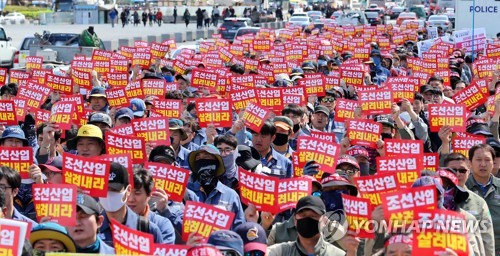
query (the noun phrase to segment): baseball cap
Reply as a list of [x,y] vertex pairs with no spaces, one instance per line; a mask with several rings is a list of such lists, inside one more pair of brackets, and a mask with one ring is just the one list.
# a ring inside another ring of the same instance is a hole
[[423,177],[419,177],[412,185],[412,187],[432,186],[433,185],[435,186],[439,193],[439,194],[443,195],[444,193],[444,189],[442,185],[442,181],[437,179],[430,176],[421,176]]
[[111,128],[112,126],[112,122],[111,117],[107,114],[100,112],[96,112],[92,114],[91,114],[89,118],[88,124],[101,123],[103,123],[107,125]]
[[107,98],[105,93],[105,89],[101,87],[93,87],[89,95],[89,101],[91,97],[102,97]]
[[122,191],[121,190],[129,185],[129,180],[127,168],[120,164],[115,162],[111,162],[111,164],[108,181],[109,181],[108,187],[112,188],[118,191]]
[[76,253],[76,246],[72,238],[68,234],[67,230],[62,226],[56,223],[52,222],[45,222],[37,225],[31,232],[29,239],[31,244],[33,244],[40,240],[47,239],[55,240],[61,242],[64,246],[66,250],[66,253]]
[[218,230],[213,232],[208,239],[208,244],[213,245],[222,252],[229,252],[227,251],[236,252],[240,256],[244,256],[244,244],[242,239],[236,232],[229,230]]
[[244,251],[245,253],[253,251],[257,251],[266,252],[267,248],[267,240],[266,233],[262,226],[254,222],[247,222],[242,224],[241,224],[236,227],[235,232],[240,236],[243,241],[244,247]]
[[181,75],[182,74],[177,74],[175,77],[176,80],[183,80],[189,83],[190,83],[191,79],[191,74]]
[[38,165],[42,172],[44,172],[48,170],[48,171],[57,173],[61,173],[62,171],[62,167],[57,167],[53,165],[47,164],[40,164]]
[[134,116],[140,117],[144,116],[144,111],[146,110],[146,106],[144,101],[143,100],[138,98],[135,98],[130,101],[130,107],[129,107],[133,112]]
[[317,186],[318,190],[320,190],[320,192],[323,188],[322,184],[314,177],[309,175],[304,175],[301,177],[306,178],[312,182],[313,186]]
[[172,146],[159,145],[159,146],[154,147],[149,156],[149,161],[152,162],[162,162],[164,161],[170,164],[176,161],[176,155],[174,150]]
[[255,148],[244,145],[237,145],[238,155],[236,159],[236,164],[246,170],[251,170],[258,166],[260,164],[261,164],[260,158],[260,154],[258,152]]
[[343,154],[345,155],[341,155],[338,159],[337,164],[336,166],[340,166],[342,164],[349,164],[353,166],[359,170],[360,168],[360,167],[357,161],[354,157],[347,154]]
[[27,139],[26,139],[24,131],[18,126],[9,126],[3,131],[2,136],[0,139],[0,144],[2,144],[5,139],[12,138],[18,139],[22,141],[23,142],[23,146],[28,146],[29,144]]
[[101,208],[95,199],[90,196],[85,194],[80,193],[78,194],[77,195],[76,204],[84,213],[89,215],[100,214],[101,212]]
[[181,133],[181,140],[185,140],[187,139],[187,135],[183,128],[184,124],[182,120],[178,119],[169,119],[169,130],[173,131],[175,130],[179,130]]
[[285,130],[289,131],[293,129],[293,121],[289,118],[285,116],[277,116],[275,117],[274,117],[273,121],[276,127],[279,127]]
[[216,176],[218,177],[224,174],[225,172],[225,168],[224,163],[218,149],[213,145],[212,144],[208,144],[208,145],[201,146],[198,150],[190,152],[188,156],[188,161],[190,169],[194,172],[196,172],[197,168],[195,168],[196,164],[196,155],[200,153],[201,152],[205,152],[215,156],[219,163],[218,164],[216,172]]
[[77,136],[72,139],[68,140],[66,144],[67,144],[68,149],[72,150],[76,149],[76,145],[79,139],[82,138],[92,138],[96,139],[104,144],[105,143],[103,139],[103,134],[100,128],[96,126],[91,124],[87,124],[80,127],[78,131]]
[[458,178],[456,174],[456,171],[450,168],[443,167],[439,167],[441,168],[438,168],[437,173],[441,178],[442,179],[446,179],[450,181],[454,186],[456,190],[455,196],[454,199],[455,203],[459,203],[463,202],[468,199],[469,195],[469,193],[463,188],[458,185]]
[[328,116],[330,115],[330,112],[328,108],[324,106],[320,105],[316,106],[314,109],[314,113],[318,113],[319,112],[323,113]]
[[297,203],[296,208],[296,213],[300,212],[300,211],[308,209],[313,211],[320,215],[322,215],[326,213],[326,208],[324,202],[319,197],[313,196],[305,196],[300,199]]
[[323,189],[336,186],[347,186],[349,191],[349,194],[353,196],[357,196],[358,192],[357,187],[352,184],[345,178],[336,173],[335,173],[322,179],[321,182]]
[[487,124],[485,123],[475,123],[467,127],[466,131],[474,135],[480,135],[492,137],[493,135],[490,131],[490,130]]
[[303,69],[301,70],[315,70],[316,68],[313,63],[314,62],[308,61],[303,63],[301,68]]
[[374,118],[374,121],[382,124],[385,125],[392,126],[390,127],[395,128],[395,123],[393,118],[389,115],[379,115]]
[[500,141],[492,137],[488,137],[490,138],[486,138],[486,144],[487,144],[493,148],[497,152],[499,152],[500,150]]
[[349,148],[348,149],[346,153],[351,156],[356,157],[360,156],[366,158],[368,161],[369,157],[369,154],[367,149],[361,146],[353,146]]
[[115,120],[117,120],[121,118],[130,118],[128,119],[132,120],[134,119],[134,115],[133,111],[129,108],[128,108],[125,107],[118,110],[115,115]]
[[295,67],[297,68],[293,68],[291,73],[290,76],[291,77],[295,76],[299,76],[302,77],[304,72],[303,71],[301,68]]

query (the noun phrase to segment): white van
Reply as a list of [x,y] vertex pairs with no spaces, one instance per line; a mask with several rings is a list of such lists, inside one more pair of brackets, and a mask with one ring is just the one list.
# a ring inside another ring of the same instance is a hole
[[7,37],[6,33],[3,27],[1,25],[0,28],[0,67],[9,67],[12,65],[12,61],[13,55],[16,50],[16,48],[12,46],[12,39],[9,37]]

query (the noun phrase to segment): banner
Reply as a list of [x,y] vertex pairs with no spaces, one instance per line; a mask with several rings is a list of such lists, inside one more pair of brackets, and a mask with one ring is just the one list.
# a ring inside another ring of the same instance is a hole
[[387,114],[391,114],[392,105],[393,101],[393,94],[389,89],[384,91],[364,91],[358,92],[359,96],[359,100],[363,113],[363,114],[370,115]]
[[74,155],[66,152],[63,155],[63,160],[62,173],[64,184],[71,184],[75,185],[85,193],[93,197],[106,197],[107,195],[110,166],[110,162],[96,158],[91,158]]
[[51,111],[50,122],[58,125],[61,130],[67,130],[71,129],[73,115],[76,110],[76,103],[74,102],[59,102],[61,101],[57,102],[52,106]]
[[372,225],[374,225],[369,221],[372,220],[371,214],[372,216],[373,207],[369,199],[360,198],[353,196],[342,194],[342,199],[344,212],[345,212],[348,225],[348,230],[356,237],[363,238],[374,239],[375,233],[371,231],[373,229]]
[[423,164],[422,160],[423,158],[423,154],[419,155],[402,155],[390,157],[377,157],[376,160],[377,171],[380,173],[387,172],[396,172],[398,177],[398,182],[402,188],[410,187],[420,175],[420,173],[423,168]]
[[21,179],[31,179],[29,171],[30,166],[33,164],[33,149],[30,147],[8,147],[0,146],[0,166],[7,166],[15,170],[20,173]]
[[245,126],[249,129],[255,132],[260,133],[260,131],[266,119],[269,117],[270,111],[269,111],[257,103],[251,102],[250,101],[244,112],[242,119],[245,123]]
[[233,113],[230,100],[228,99],[196,99],[196,113],[198,117],[200,127],[205,128],[212,124],[215,127],[232,127]]
[[253,89],[247,89],[235,91],[230,91],[229,94],[229,98],[231,99],[233,107],[234,107],[236,111],[238,111],[247,108],[250,102],[256,103],[257,101],[257,95],[256,90],[252,88]]
[[140,137],[120,135],[118,134],[105,133],[105,137],[107,153],[112,155],[115,154],[131,153],[132,157],[132,162],[135,164],[139,164],[144,162],[146,158],[145,139]]
[[144,141],[153,145],[153,146],[158,145],[163,145],[170,146],[170,138],[169,121],[167,117],[158,117],[154,118],[152,117],[148,117],[150,118],[134,119],[131,121],[133,129],[137,137],[144,138]]
[[422,156],[424,153],[423,145],[423,141],[419,140],[414,140],[392,139],[385,139],[384,144],[385,156],[392,157],[392,156],[411,155],[418,155]]
[[283,93],[281,89],[279,88],[258,88],[256,90],[258,98],[258,103],[262,106],[267,108],[267,109],[276,113],[281,113],[284,107],[284,104],[282,99],[283,97]]
[[453,153],[460,153],[464,155],[468,160],[469,156],[469,149],[476,145],[481,144],[485,144],[486,142],[486,138],[482,136],[478,136],[474,138],[470,137],[466,138],[462,137],[454,137],[451,142],[452,146]]
[[382,130],[382,124],[370,120],[354,119],[352,120],[348,120],[346,125],[347,133],[347,137],[351,140],[351,144],[353,145],[368,146],[366,147],[376,148],[376,142],[381,139],[380,135]]
[[76,226],[76,206],[77,188],[75,185],[65,184],[33,184],[33,200],[36,212],[37,222],[39,222],[44,217],[50,217],[50,221],[57,223],[62,226]]
[[190,233],[195,233],[207,239],[212,232],[219,230],[229,230],[233,223],[235,217],[235,213],[221,209],[215,206],[199,202],[187,201],[185,205],[183,222],[182,235],[183,240],[186,241]]
[[320,166],[319,170],[320,169],[325,172],[331,173],[335,173],[336,167],[336,161],[338,156],[340,152],[340,146],[332,142],[311,137],[303,136],[299,136],[297,140],[297,151],[299,158],[299,166],[303,167],[307,161],[314,159]]
[[152,255],[154,248],[154,239],[152,234],[142,232],[138,231],[134,228],[130,228],[120,223],[113,219],[110,219],[111,223],[113,246],[115,250],[116,255]]
[[350,100],[342,98],[340,98],[336,100],[335,115],[334,119],[338,122],[346,122],[347,120],[354,119],[354,110],[360,105],[358,101]]
[[382,198],[382,205],[385,219],[388,224],[388,226],[391,230],[395,230],[394,228],[409,226],[415,220],[414,213],[420,210],[424,210],[428,209],[433,210],[437,207],[438,202],[437,195],[437,191],[435,186],[425,186],[421,187],[402,189],[387,193]]
[[110,107],[114,108],[129,107],[130,105],[130,100],[127,96],[127,92],[126,88],[122,87],[124,88],[117,88],[109,89],[105,91],[106,97],[106,99]]
[[18,125],[18,123],[16,113],[16,108],[13,100],[0,100],[0,125],[10,126],[11,125]]
[[179,202],[183,202],[185,190],[186,190],[190,172],[189,170],[179,167],[167,164],[156,163],[152,162],[146,162],[143,167],[150,172],[154,179],[155,188],[164,190],[168,196],[169,200]]
[[440,128],[444,126],[451,126],[453,132],[465,132],[466,128],[465,121],[466,123],[466,116],[467,112],[465,104],[428,104],[428,118],[430,125],[430,132],[439,132]]
[[395,191],[400,188],[399,182],[396,173],[392,172],[387,172],[385,173],[377,173],[377,175],[369,176],[354,177],[354,181],[362,198],[368,199],[372,205],[377,206],[382,203],[381,198],[384,195],[389,192]]

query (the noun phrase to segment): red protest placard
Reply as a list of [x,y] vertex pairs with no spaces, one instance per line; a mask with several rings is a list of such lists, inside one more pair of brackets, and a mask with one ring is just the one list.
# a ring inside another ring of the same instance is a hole
[[411,224],[414,220],[414,212],[421,210],[430,209],[432,210],[436,208],[438,203],[436,186],[423,186],[414,188],[400,189],[399,190],[387,193],[382,198],[382,206],[384,213],[385,220],[390,228],[399,227],[403,227]]
[[336,100],[335,117],[334,116],[335,121],[340,122],[344,122],[350,119],[354,119],[354,110],[359,106],[359,102],[342,98],[340,98]]
[[140,137],[132,136],[128,136],[116,134],[107,133],[105,134],[106,148],[108,154],[116,154],[131,153],[132,157],[132,163],[136,164],[144,163],[146,155],[145,144],[145,139]]
[[[0,223],[0,255],[13,256],[22,255],[22,250],[24,242],[24,238],[22,234],[20,225],[23,221],[17,221],[4,219],[6,223]],[[26,226],[27,224],[22,223]],[[25,232],[26,234],[26,229]]]
[[242,202],[246,205],[252,204],[256,206],[257,210],[264,210],[270,212],[277,212],[277,203],[276,189],[278,186],[279,179],[275,177],[266,176],[243,170],[244,169],[239,169],[239,181],[241,192],[241,198]]
[[0,166],[7,166],[19,172],[22,179],[30,179],[29,168],[33,163],[33,149],[30,147],[6,147],[0,146]]
[[151,58],[152,60],[152,55],[149,51],[147,52],[141,52],[137,51],[132,54],[132,65],[133,67],[137,65],[138,65],[144,68],[148,68],[150,67],[152,63]]
[[258,103],[262,106],[276,113],[281,113],[282,108],[283,110],[284,104],[282,98],[282,90],[279,88],[258,88],[256,90],[258,98]]
[[254,77],[253,75],[239,75],[237,76],[231,76],[230,79],[231,83],[234,84],[238,84],[242,86],[248,87],[252,87],[253,88],[255,84]]
[[191,82],[191,86],[194,87],[201,87],[216,88],[219,75],[213,71],[212,70],[202,69],[197,68],[192,70]]
[[92,72],[93,68],[93,62],[89,60],[85,59],[86,60],[80,60],[74,59],[71,63],[71,70],[75,70],[77,69],[84,72]]
[[463,231],[468,229],[468,224],[466,220],[465,215],[459,212],[438,209],[436,210],[420,210],[415,212],[415,220],[420,223],[419,227],[413,231],[412,253],[416,255],[440,255],[441,253],[450,254],[447,250],[452,250],[455,254],[453,255],[464,256],[469,255],[469,242],[468,235],[472,234]]
[[113,55],[112,52],[100,49],[94,49],[92,55],[91,59],[94,61],[109,61]]
[[312,183],[310,179],[303,177],[298,178],[294,178],[280,179],[278,182],[278,188],[276,192],[276,197],[278,200],[278,208],[276,214],[296,207],[298,201],[303,197],[310,195],[312,192]]
[[75,185],[65,184],[33,184],[33,200],[35,207],[37,219],[38,223],[44,217],[50,217],[50,222],[55,222],[63,226],[75,226],[76,222],[76,202],[77,188]]
[[299,158],[299,166],[303,167],[306,162],[313,159],[320,165],[320,169],[325,172],[331,173],[335,173],[336,161],[337,157],[340,152],[340,146],[329,141],[305,136],[299,136],[297,142],[297,151]]
[[355,119],[347,120],[347,126],[346,124],[347,132],[347,137],[351,140],[351,144],[355,145],[368,146],[366,147],[376,148],[376,143],[380,138],[380,134],[382,130],[382,124],[369,120]]
[[114,107],[118,108],[123,107],[129,107],[130,105],[130,100],[127,96],[127,92],[126,88],[116,88],[112,89],[109,89],[105,91],[107,101],[110,107]]
[[134,182],[133,178],[133,174],[132,157],[130,153],[125,153],[127,154],[104,155],[100,155],[98,159],[104,160],[110,162],[115,162],[120,164],[126,168],[129,175],[129,183],[133,189]]
[[18,83],[20,79],[28,79],[30,78],[30,74],[26,72],[18,70],[14,70],[13,69],[9,70],[9,82],[12,83]]
[[169,49],[169,45],[163,44],[159,44],[155,42],[154,41],[151,45],[151,50],[152,58],[158,58],[163,59],[167,53]]
[[254,51],[258,51],[267,52],[271,51],[272,46],[272,42],[268,39],[254,39],[252,43],[252,48]]
[[291,94],[283,93],[283,105],[285,106],[291,104],[293,104],[301,106],[306,104],[306,102],[305,98],[303,94]]
[[28,108],[28,112],[31,113],[35,120],[35,124],[37,127],[43,123],[48,123],[50,119],[51,113],[51,111],[46,110],[42,109]]
[[362,198],[368,199],[372,205],[377,206],[381,204],[381,197],[386,193],[390,192],[395,191],[400,188],[399,182],[396,173],[392,172],[388,172],[386,173],[377,173],[377,175],[369,176],[354,177],[354,181]]
[[423,148],[423,141],[419,140],[412,140],[392,139],[387,139],[383,141],[385,142],[384,148],[385,152],[385,156],[392,157],[390,156],[411,155],[418,155],[423,156],[424,151]]
[[41,84],[45,84],[46,82],[45,76],[52,73],[52,70],[42,69],[34,69],[32,70],[31,71],[32,75],[32,79]]
[[65,94],[72,94],[73,90],[73,82],[71,78],[67,77],[59,76],[51,74],[46,74],[45,77],[45,81],[46,83],[52,90],[64,93]]
[[396,172],[398,177],[398,181],[401,188],[410,187],[413,182],[419,177],[420,173],[423,168],[422,155],[398,155],[400,156],[386,157],[377,157],[376,159],[377,171],[381,173],[384,172]]
[[311,130],[310,132],[310,136],[317,139],[327,141],[333,143],[336,141],[336,135],[333,133],[324,132],[315,130]]
[[465,104],[428,104],[428,118],[430,125],[430,132],[438,132],[442,126],[451,126],[453,132],[465,132],[466,128],[465,124],[466,120],[466,116],[467,112]]
[[166,99],[167,100],[160,99],[153,101],[154,109],[155,111],[163,116],[170,118],[180,118],[182,110],[182,100]]
[[166,81],[163,79],[141,79],[144,95],[153,96],[158,96],[163,98],[165,96],[166,90]]
[[76,69],[72,69],[71,72],[71,76],[74,85],[78,85],[78,86],[89,90],[92,89],[92,76],[90,71],[88,72]]
[[300,79],[298,85],[301,86],[305,86],[306,92],[306,96],[309,96],[314,95],[320,97],[322,97],[326,95],[325,88],[325,84],[326,84],[324,75],[322,74],[312,74],[310,75],[304,76],[304,78]]
[[172,165],[150,162],[146,162],[143,167],[148,170],[154,178],[155,188],[164,190],[168,196],[169,200],[178,202],[182,202],[184,198],[184,193],[186,189],[190,171],[183,168],[177,167]]
[[229,94],[229,98],[231,99],[233,107],[238,111],[247,108],[250,102],[256,103],[257,101],[257,94],[255,89],[243,89],[245,90],[234,91],[230,91]]
[[449,69],[439,69],[435,71],[434,72],[433,76],[438,76],[442,78],[443,80],[443,85],[446,86],[450,86],[450,73],[451,73]]
[[208,127],[208,125],[214,125],[214,127],[232,127],[232,108],[229,99],[196,99],[196,112],[198,117],[200,128]]
[[50,122],[59,125],[59,129],[66,130],[71,128],[72,122],[73,113],[76,111],[76,104],[73,102],[57,102],[52,106],[51,113]]
[[0,85],[4,85],[6,82],[7,72],[7,68],[0,68]]
[[126,94],[127,98],[131,99],[134,98],[143,98],[145,97],[144,92],[142,88],[141,81],[139,80],[135,80],[137,81],[130,82],[126,87]]
[[452,148],[454,153],[460,153],[464,155],[467,159],[469,156],[469,149],[478,144],[483,144],[487,143],[485,137],[481,136],[476,136],[478,137],[467,137],[469,138],[461,137],[456,137],[452,138]]
[[124,225],[111,218],[111,225],[113,241],[114,248],[117,255],[152,255],[154,248],[154,240],[153,235],[148,233],[137,231],[136,229],[130,228]]
[[370,223],[373,207],[369,199],[361,198],[344,194],[342,194],[342,200],[344,208],[348,225],[348,230],[352,232],[356,237],[363,238],[373,239],[376,235],[370,230],[373,230],[372,224]]
[[[154,251],[153,255],[155,256],[174,255],[187,255],[187,253],[188,249],[192,246],[184,245],[164,244],[154,244]],[[213,255],[211,254],[204,254],[207,255]]]
[[191,201],[187,201],[185,205],[182,233],[183,241],[187,241],[188,235],[192,233],[195,233],[207,239],[213,231],[221,230],[228,230],[232,225],[235,217],[235,213],[218,208],[218,207],[203,203]]
[[150,117],[148,118],[140,119],[136,119],[132,120],[132,126],[137,137],[144,138],[145,142],[149,142],[153,145],[163,145],[170,146],[170,138],[169,121],[167,117],[158,117],[154,118]]
[[4,125],[8,126],[13,125],[18,125],[18,123],[16,113],[16,109],[14,101],[10,100],[0,100],[0,125]]
[[412,84],[404,84],[396,83],[390,82],[392,83],[386,83],[386,84],[389,88],[389,89],[392,93],[393,100],[398,103],[402,101],[402,99],[408,99],[412,104],[414,100],[415,90],[415,86]]
[[23,97],[27,99],[27,106],[35,108],[40,108],[43,103],[45,102],[49,95],[51,91],[51,89],[47,86],[32,82],[29,82],[27,86],[20,86],[18,92],[17,96],[19,97]]
[[43,61],[43,57],[39,56],[26,56],[26,60],[25,58],[26,63],[25,66],[26,70],[38,69],[42,69]]
[[93,70],[100,74],[104,75],[110,72],[111,72],[111,66],[110,61],[93,61]]
[[111,59],[110,60],[110,72],[117,73],[128,73],[129,68],[128,67],[128,63],[129,63],[127,59],[117,59],[113,58]]
[[125,88],[127,86],[128,82],[129,74],[125,72],[116,72],[112,73],[107,73],[106,76],[106,80],[108,83],[112,88],[121,87]]
[[96,158],[91,158],[74,155],[67,153],[63,153],[63,161],[62,172],[64,184],[71,184],[75,185],[85,193],[93,197],[107,197],[107,189],[110,167],[110,162]]
[[340,72],[340,77],[345,81],[346,85],[361,86],[364,84],[363,77],[364,77],[364,73],[363,71],[359,71],[347,70],[343,68],[342,68]]
[[363,113],[367,115],[390,114],[392,106],[393,100],[393,95],[391,91],[387,90],[383,91],[366,91],[358,92],[359,95],[359,99]]
[[480,106],[488,100],[488,94],[482,92],[477,83],[469,86],[458,92],[454,94],[452,98],[455,102],[457,104],[465,104],[467,110],[472,111],[476,109],[476,108]]
[[436,171],[439,165],[439,154],[437,153],[424,153],[423,164],[424,169],[434,171]]
[[16,110],[16,116],[18,121],[24,121],[25,119],[26,111],[29,107],[27,103],[28,103],[28,99],[21,97],[16,96],[13,99]]
[[253,102],[249,102],[248,105],[245,110],[244,114],[242,118],[244,121],[247,128],[255,132],[259,133],[265,121],[271,112],[266,109],[259,104]]

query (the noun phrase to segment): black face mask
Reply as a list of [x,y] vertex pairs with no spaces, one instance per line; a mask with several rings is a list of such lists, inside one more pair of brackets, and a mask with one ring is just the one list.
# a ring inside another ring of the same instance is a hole
[[206,159],[196,160],[197,175],[197,179],[199,183],[203,186],[213,186],[217,184],[216,172],[218,165],[219,164],[217,160]]
[[392,135],[393,134],[385,133],[381,133],[382,140],[385,141],[385,139],[391,139],[393,138]]
[[287,142],[288,144],[288,135],[279,133],[276,133],[276,136],[273,142],[274,145],[278,146],[282,146],[286,144]]
[[293,128],[294,133],[297,133],[300,129],[300,123],[298,123],[294,125]]
[[311,238],[318,234],[319,232],[319,221],[308,217],[307,218],[297,219],[297,231],[302,237],[307,238]]

